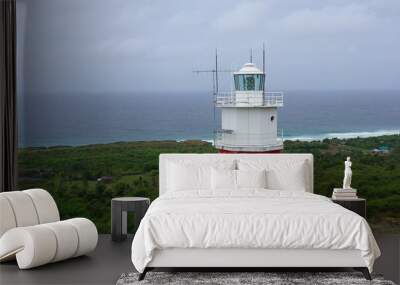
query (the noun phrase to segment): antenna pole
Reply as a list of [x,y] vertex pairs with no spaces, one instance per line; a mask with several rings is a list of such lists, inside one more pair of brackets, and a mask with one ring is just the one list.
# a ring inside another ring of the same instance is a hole
[[265,75],[265,43],[263,43],[263,72]]
[[250,63],[254,62],[253,61],[252,56],[252,47],[250,50]]
[[216,95],[218,92],[219,87],[218,80],[218,53],[216,48],[215,53],[216,51],[215,58],[215,81],[216,91]]
[[263,72],[264,76],[263,89],[265,93],[265,82],[266,78],[265,69],[265,43],[263,43]]
[[212,91],[213,89],[213,94],[214,96],[216,92],[214,91],[216,90],[215,85],[215,75],[213,71],[212,73],[213,87]]

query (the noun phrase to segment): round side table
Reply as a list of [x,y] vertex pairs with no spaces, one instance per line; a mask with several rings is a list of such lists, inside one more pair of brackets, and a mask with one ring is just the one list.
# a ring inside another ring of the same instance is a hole
[[150,199],[141,197],[120,197],[111,199],[111,219],[112,217],[111,225],[112,241],[122,241],[126,239],[127,235],[127,212],[133,212],[135,216],[135,232],[139,225],[141,220],[144,216],[150,204]]

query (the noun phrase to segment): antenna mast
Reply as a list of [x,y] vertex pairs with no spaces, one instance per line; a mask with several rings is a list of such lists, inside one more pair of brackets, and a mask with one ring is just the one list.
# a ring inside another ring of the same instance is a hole
[[262,57],[263,63],[263,72],[265,75],[265,43],[263,43],[263,59]]
[[230,73],[234,71],[233,70],[225,69],[218,69],[218,57],[217,50],[216,48],[215,61],[215,68],[214,68],[207,70],[208,69],[202,70],[193,70],[193,73],[199,74],[200,73],[212,73],[213,87],[213,95],[215,95],[218,93],[219,89],[219,73],[224,72]]
[[[215,68],[207,70],[193,70],[193,72],[198,74],[201,73],[212,73],[213,86],[213,90],[214,102],[216,102],[219,90],[219,78],[218,76],[220,72],[228,72],[230,73],[234,71],[232,70],[226,70],[228,69],[220,70],[218,68],[218,51],[219,50],[215,49]],[[214,123],[215,125],[216,117],[216,106],[217,105],[213,104],[213,111]]]
[[266,78],[265,69],[265,44],[263,41],[263,70],[264,76],[263,89],[265,93],[265,82]]
[[253,59],[252,52],[252,47],[250,50],[250,63],[254,62],[253,61],[253,60],[252,57]]
[[218,82],[218,53],[216,48],[215,53],[215,88],[216,86],[215,90],[215,94],[214,95],[218,94],[219,85]]

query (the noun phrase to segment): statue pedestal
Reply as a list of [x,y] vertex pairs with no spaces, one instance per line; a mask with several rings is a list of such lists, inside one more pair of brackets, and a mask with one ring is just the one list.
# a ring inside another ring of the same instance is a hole
[[334,192],[351,192],[349,193],[353,192],[357,192],[357,189],[353,188],[334,188]]
[[353,199],[357,198],[357,189],[349,188],[351,189],[335,188],[334,188],[332,196],[332,199],[345,199],[345,200],[349,199]]

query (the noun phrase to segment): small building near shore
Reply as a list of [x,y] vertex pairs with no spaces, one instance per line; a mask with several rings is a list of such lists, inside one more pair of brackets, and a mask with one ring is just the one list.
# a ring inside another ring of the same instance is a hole
[[372,153],[375,154],[388,154],[390,151],[390,149],[388,145],[382,145],[378,147],[371,150]]
[[107,183],[111,183],[113,179],[113,177],[111,176],[104,176],[97,178],[97,182],[100,183],[100,182]]

